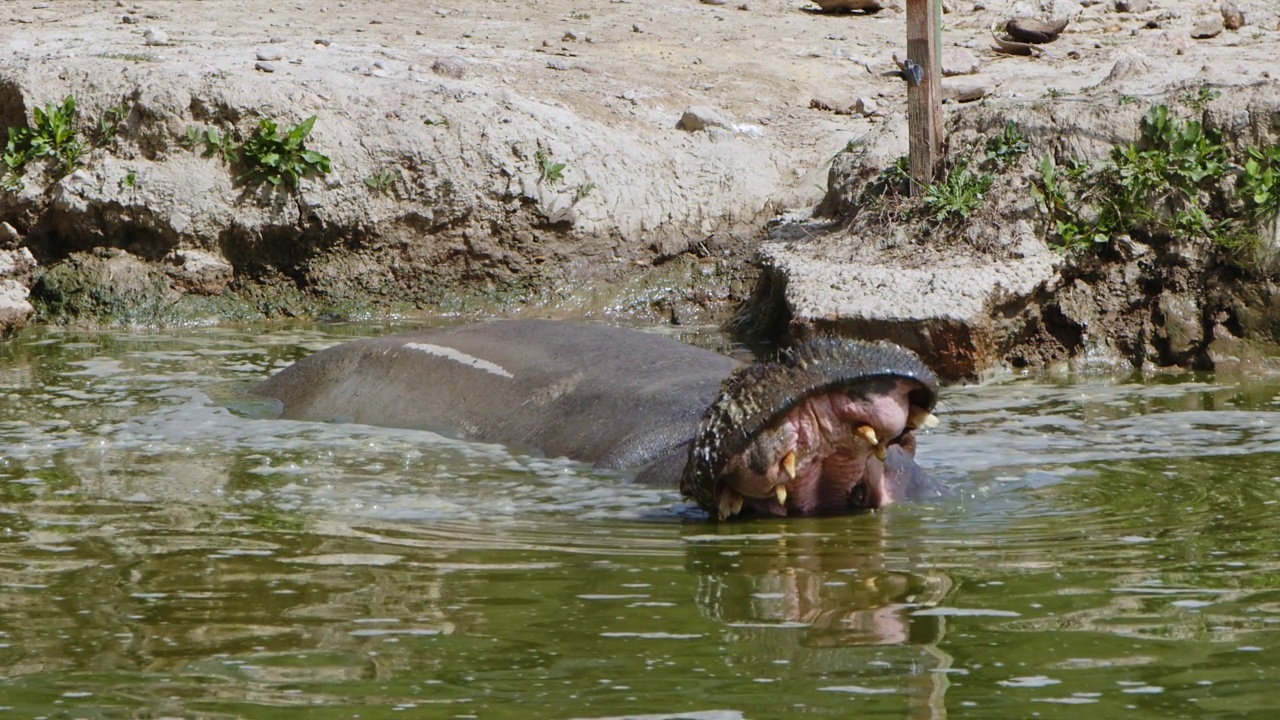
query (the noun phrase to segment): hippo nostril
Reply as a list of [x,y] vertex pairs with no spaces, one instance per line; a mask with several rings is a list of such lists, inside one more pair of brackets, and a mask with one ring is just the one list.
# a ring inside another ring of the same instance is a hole
[[859,482],[850,489],[847,506],[851,508],[861,508],[866,507],[867,499],[867,488],[865,483]]

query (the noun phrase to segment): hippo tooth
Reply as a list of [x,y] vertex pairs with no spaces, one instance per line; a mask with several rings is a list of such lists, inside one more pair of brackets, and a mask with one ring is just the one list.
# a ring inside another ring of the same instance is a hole
[[869,425],[860,425],[854,431],[857,435],[865,440],[870,446],[878,446],[879,442],[874,429]]
[[914,405],[910,407],[907,425],[914,429],[924,427],[922,428],[931,429],[937,427],[939,420],[934,414],[923,408]]
[[775,495],[779,504],[785,507],[787,498],[787,490],[785,484],[780,484],[775,487]]
[[886,449],[879,445],[879,441],[874,429],[869,425],[861,425],[853,431],[860,437],[868,443],[877,459],[883,462],[886,457]]
[[741,511],[744,503],[744,499],[741,495],[731,488],[725,487],[720,496],[718,503],[718,514],[720,520],[725,520]]
[[[790,479],[796,479],[796,473],[797,459],[794,452],[789,452],[782,458],[782,466]],[[779,488],[785,488],[781,484]]]

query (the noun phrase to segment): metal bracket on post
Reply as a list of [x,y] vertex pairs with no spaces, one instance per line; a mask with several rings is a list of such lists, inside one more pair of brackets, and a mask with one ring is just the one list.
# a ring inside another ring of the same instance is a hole
[[942,159],[944,143],[944,132],[941,105],[941,64],[940,31],[941,21],[940,0],[906,0],[907,58],[903,70],[908,86],[909,153],[912,196],[920,194],[925,186],[933,182]]

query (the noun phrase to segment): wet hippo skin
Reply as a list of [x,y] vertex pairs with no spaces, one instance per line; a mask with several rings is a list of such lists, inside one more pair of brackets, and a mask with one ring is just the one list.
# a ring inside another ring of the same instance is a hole
[[748,364],[659,335],[595,324],[530,320],[514,320],[433,329],[343,343],[303,359],[259,385],[254,392],[280,401],[282,417],[432,430],[465,439],[536,449],[550,456],[564,456],[605,468],[634,468],[637,482],[676,485],[716,517],[727,518],[744,510],[773,515],[825,513],[878,507],[896,500],[932,493],[935,487],[913,461],[916,427],[935,423],[936,380],[913,355],[895,346],[829,339],[804,345],[778,362]]

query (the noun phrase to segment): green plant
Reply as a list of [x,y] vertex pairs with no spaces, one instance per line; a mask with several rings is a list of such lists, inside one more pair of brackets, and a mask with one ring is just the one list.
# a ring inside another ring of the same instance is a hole
[[370,190],[384,195],[388,194],[394,185],[395,175],[391,170],[383,168],[373,175],[364,179],[363,182]]
[[[1106,160],[1089,169],[1079,164],[1059,176],[1050,160],[1042,160],[1035,191],[1049,221],[1051,240],[1063,251],[1072,252],[1102,245],[1119,234],[1136,234],[1146,237],[1202,237],[1230,250],[1244,250],[1258,241],[1255,234],[1240,218],[1227,216],[1218,181],[1233,169],[1229,149],[1216,134],[1195,121],[1179,122],[1164,105],[1152,106],[1140,121],[1141,141],[1114,147]],[[1280,206],[1280,152],[1272,148],[1250,148],[1236,186],[1255,220],[1273,215]]]
[[1137,102],[1137,98],[1132,95],[1124,94],[1119,97],[1118,102],[1119,106],[1124,106],[1135,103]]
[[535,152],[535,160],[538,164],[540,172],[539,183],[556,184],[563,180],[563,172],[567,167],[565,163],[554,161],[550,154],[540,149]]
[[1221,92],[1204,86],[1198,88],[1193,92],[1189,90],[1184,94],[1183,99],[1192,110],[1197,113],[1203,112],[1210,102],[1221,96]]
[[988,138],[985,144],[985,156],[982,165],[992,169],[1002,169],[1018,161],[1028,151],[1028,145],[1024,136],[1016,123],[1008,122],[1003,129],[1000,134]]
[[1249,206],[1254,220],[1274,219],[1280,211],[1280,145],[1273,144],[1263,148],[1253,147],[1248,148],[1248,157],[1243,166],[1238,188]]
[[133,188],[136,183],[136,173],[131,171],[120,180],[120,184],[121,188]]
[[312,116],[295,126],[280,128],[274,120],[266,118],[260,119],[257,128],[241,147],[246,171],[242,177],[255,184],[268,183],[274,186],[285,185],[295,189],[300,178],[309,174],[326,174],[330,168],[330,157],[305,147],[305,141],[314,126],[316,117]]
[[120,124],[129,115],[129,107],[124,102],[117,105],[107,108],[99,118],[96,130],[97,141],[101,145],[115,145]]
[[432,118],[428,117],[423,119],[424,124],[428,126],[448,126],[449,122],[447,118]]
[[5,174],[2,183],[6,189],[15,190],[21,188],[21,178],[29,161],[46,158],[54,160],[58,176],[68,174],[79,165],[79,159],[83,152],[83,145],[74,127],[76,111],[76,104],[73,96],[67,95],[60,106],[49,102],[43,107],[33,107],[33,124],[25,127],[10,127],[7,131],[7,140],[3,155]]
[[575,186],[574,195],[574,202],[577,203],[584,199],[595,189],[596,185],[592,182],[582,183]]
[[581,11],[577,11],[570,14],[570,18],[576,20],[587,20],[591,17],[589,13]]
[[217,157],[226,164],[230,165],[239,162],[242,146],[231,132],[225,133],[220,133],[214,128],[206,128],[200,135],[200,142],[204,144],[203,157]]
[[1046,96],[1050,98],[1059,98],[1068,95],[1066,91],[1059,88],[1053,87],[1049,87],[1046,91]]
[[133,62],[150,62],[155,60],[155,55],[148,53],[114,53],[106,53],[101,56],[105,58],[123,60]]
[[923,204],[931,216],[937,221],[943,223],[963,220],[968,218],[980,207],[984,194],[993,183],[994,177],[987,173],[976,173],[969,170],[966,162],[948,172],[945,179],[928,185],[923,200]]
[[908,155],[903,155],[898,157],[887,167],[883,169],[868,185],[866,192],[872,197],[882,197],[886,195],[904,196],[909,192],[910,178],[910,160]]

